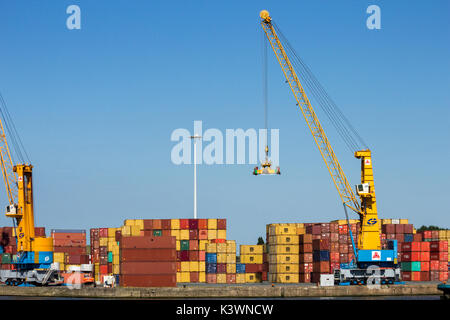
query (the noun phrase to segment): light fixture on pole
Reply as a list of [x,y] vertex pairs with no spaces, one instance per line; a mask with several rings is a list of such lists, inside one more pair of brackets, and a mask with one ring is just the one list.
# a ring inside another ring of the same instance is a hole
[[203,138],[199,135],[190,136],[190,137],[193,141],[194,145],[194,219],[197,219],[197,183],[196,164],[196,155],[197,151],[196,146],[196,139],[199,139]]

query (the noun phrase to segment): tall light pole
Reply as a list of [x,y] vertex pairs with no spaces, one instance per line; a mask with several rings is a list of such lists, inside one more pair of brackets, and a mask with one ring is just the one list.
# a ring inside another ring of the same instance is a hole
[[197,183],[196,164],[196,155],[197,151],[196,144],[196,140],[194,139],[199,139],[203,138],[199,135],[195,135],[190,137],[193,141],[194,145],[194,219],[197,219]]

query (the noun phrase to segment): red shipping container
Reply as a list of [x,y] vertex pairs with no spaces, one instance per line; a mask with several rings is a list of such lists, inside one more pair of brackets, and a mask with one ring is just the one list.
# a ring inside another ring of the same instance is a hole
[[299,240],[300,244],[312,244],[312,235],[310,234],[303,234],[305,235],[300,235]]
[[396,235],[394,234],[389,233],[391,234],[386,234],[386,238],[389,240],[395,240],[396,239]]
[[328,239],[322,239],[318,240],[313,240],[313,250],[330,250],[330,243]]
[[198,240],[198,229],[190,229],[189,232],[189,239],[192,240]]
[[81,255],[86,254],[86,247],[54,247],[54,252],[62,252],[67,253],[70,255]]
[[112,263],[108,263],[107,266],[108,270],[108,274],[114,273],[113,272],[113,267]]
[[404,234],[396,234],[395,237],[395,239],[399,242],[404,242]]
[[100,265],[99,268],[100,274],[108,274],[108,266],[107,264],[105,265]]
[[299,269],[300,273],[309,273],[313,271],[313,264],[311,263],[300,263],[299,265]]
[[261,275],[261,280],[263,281],[267,281],[268,279],[268,272],[262,272]]
[[438,240],[439,238],[439,230],[434,230],[432,231],[431,232],[431,239],[435,239]]
[[348,254],[344,253],[340,253],[340,263],[348,263],[349,261]]
[[145,219],[143,220],[144,230],[152,230],[153,228],[153,220],[151,219]]
[[321,228],[321,234],[328,233],[330,233],[330,224],[328,223],[322,223],[320,224]]
[[190,272],[190,282],[193,283],[198,283],[199,281],[199,272]]
[[413,229],[414,229],[412,224],[404,224],[403,226],[403,230],[404,232],[402,233],[409,234],[413,234]]
[[213,239],[209,242],[214,243],[226,243],[226,239]]
[[226,219],[217,219],[217,229],[220,230],[226,230]]
[[[99,228],[99,237],[107,238],[108,236],[108,228]],[[55,237],[59,234],[57,233],[52,233],[52,237],[56,238]]]
[[445,272],[439,272],[439,281],[443,282],[447,282],[448,278],[448,271],[443,271]]
[[314,272],[312,273],[311,274],[311,283],[320,283],[320,274],[322,273],[318,272]]
[[199,251],[186,251],[189,252],[189,261],[199,261]]
[[207,240],[208,238],[208,230],[204,229],[199,229],[198,232],[198,239],[201,240]]
[[439,260],[431,260],[430,263],[430,271],[439,271],[440,267],[440,263]]
[[165,229],[162,230],[162,235],[163,237],[167,237],[171,236],[171,230]]
[[428,272],[430,271],[430,262],[428,261],[422,261],[421,264],[421,272],[425,271]]
[[420,257],[420,252],[405,252],[401,254],[401,261],[403,262],[420,261],[421,255]]
[[325,239],[330,240],[330,233],[323,233],[319,236],[321,236],[321,239]]
[[339,252],[330,252],[330,262],[333,263],[339,263],[340,259],[340,255]]
[[161,222],[161,229],[166,230],[170,230],[171,228],[171,219],[162,219]]
[[266,262],[262,264],[262,272],[268,272],[269,266],[270,265]]
[[330,240],[332,243],[335,242],[339,242],[339,234],[337,233],[330,233]]
[[313,234],[312,237],[313,240],[320,240],[321,238],[321,234]]
[[339,237],[339,243],[342,244],[347,244],[349,240],[348,237],[348,235],[344,234],[340,234]]
[[313,247],[312,243],[304,243],[299,245],[300,252],[298,253],[312,253],[313,251]]
[[208,220],[206,219],[198,219],[198,229],[202,229],[204,230],[208,229]]
[[119,278],[119,282],[120,286],[125,287],[176,287],[176,275],[168,274],[164,275],[121,275]]
[[209,283],[217,283],[217,278],[216,274],[208,273],[206,275],[206,282]]
[[179,251],[180,253],[180,261],[189,261],[189,251]]
[[299,276],[299,282],[302,283],[310,283],[311,281],[311,273],[309,272],[307,273],[300,273]]
[[180,229],[189,229],[189,219],[180,219]]
[[346,225],[339,225],[338,229],[338,233],[341,235],[347,235],[348,233],[348,226]]
[[175,248],[171,249],[161,249],[157,248],[155,249],[121,249],[121,261],[133,261],[137,262],[142,261],[177,261],[177,252]]
[[412,272],[402,271],[402,280],[405,281],[420,281],[420,277],[421,272]]
[[402,224],[395,224],[395,233],[398,234],[402,234],[406,233],[404,231],[404,225]]
[[302,263],[312,263],[313,261],[313,254],[311,253],[303,253],[305,254],[300,254],[299,257],[299,262]]
[[421,251],[421,243],[419,242],[405,242],[401,244],[401,250],[404,252],[417,252]]
[[430,242],[421,242],[420,246],[420,250],[424,252],[430,252]]
[[121,240],[121,230],[117,230],[115,233],[115,241],[120,242]]
[[339,251],[341,254],[344,253],[348,253],[348,244],[340,244],[339,247]]
[[199,229],[198,226],[198,220],[196,219],[189,219],[189,229],[193,230],[195,229]]
[[430,273],[427,271],[421,271],[420,274],[420,281],[430,281]]
[[176,247],[176,238],[171,236],[172,237],[152,237],[146,236],[148,237],[141,236],[125,237],[123,236],[120,244],[120,248],[124,249],[139,248],[159,248],[170,249]]
[[227,274],[226,276],[226,280],[227,284],[235,284],[236,282],[236,274]]
[[122,262],[120,265],[120,275],[127,275],[125,274],[132,275],[165,274],[169,274],[176,273],[176,262]]
[[340,268],[340,263],[333,262],[335,263],[330,263],[330,273],[334,273],[335,270],[339,270]]
[[395,230],[395,225],[393,224],[385,224],[383,225],[382,226],[382,233],[387,234],[385,235],[394,234],[396,233]]
[[189,250],[191,250],[198,251],[199,249],[199,241],[197,240],[189,240]]
[[448,243],[445,239],[445,241],[434,241],[430,242],[430,251],[433,252],[448,252]]
[[313,225],[308,228],[306,228],[306,232],[309,234],[315,235],[319,235],[323,232],[321,232],[322,228],[321,230],[321,225],[319,224],[315,224]]
[[447,251],[445,252],[431,252],[430,255],[430,260],[447,261],[448,261],[448,253]]
[[335,252],[339,253],[340,247],[339,242],[331,242],[330,245],[330,252]]
[[420,252],[420,261],[430,261],[430,252]]
[[44,237],[46,236],[45,231],[45,227],[35,227],[35,236],[38,237]]
[[432,238],[432,234],[431,231],[424,231],[423,234],[423,238],[426,239],[430,239]]
[[420,233],[416,233],[418,234],[414,234],[413,237],[413,241],[416,242],[422,242],[423,240],[423,235]]
[[[226,273],[226,263],[217,263],[217,273]],[[247,264],[246,267],[247,269]]]
[[439,266],[439,271],[442,272],[448,271],[448,262],[446,261],[440,261]]
[[330,267],[330,262],[328,261],[321,261],[319,262],[314,262],[313,265],[313,272],[318,273],[329,273]]
[[432,271],[434,270],[430,271],[430,281],[439,281],[440,276],[440,272],[438,271]]
[[[245,267],[245,272],[248,273],[255,273],[262,272],[263,270],[263,265],[261,264],[246,264]],[[222,273],[218,271],[217,273]]]
[[199,250],[199,261],[205,261],[205,257],[206,251],[201,250],[200,252]]

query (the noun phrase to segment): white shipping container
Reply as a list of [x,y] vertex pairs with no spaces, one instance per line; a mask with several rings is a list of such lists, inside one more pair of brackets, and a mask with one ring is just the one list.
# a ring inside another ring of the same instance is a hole
[[93,272],[93,265],[91,264],[81,264],[80,269],[83,272]]
[[320,277],[320,286],[334,286],[334,275],[332,274],[321,274]]
[[392,224],[400,224],[400,219],[392,219]]

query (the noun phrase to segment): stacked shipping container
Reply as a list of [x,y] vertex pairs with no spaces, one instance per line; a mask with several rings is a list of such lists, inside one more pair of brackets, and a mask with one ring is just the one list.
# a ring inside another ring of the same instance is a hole
[[268,266],[263,260],[265,249],[265,245],[240,245],[240,263],[245,265],[245,283],[255,283],[265,281],[267,281],[267,276]]
[[241,283],[245,282],[244,274],[240,272],[237,275],[237,269],[241,270],[241,266],[236,264],[236,242],[232,240],[215,239],[206,245],[205,267],[206,275],[206,283],[217,283],[221,284],[228,283],[228,284]]
[[89,264],[90,262],[89,255],[87,254],[86,239],[86,230],[77,230],[55,229],[51,231],[51,236],[53,239],[53,247],[54,253],[53,258],[54,262],[59,263],[60,271],[67,271],[75,266],[78,268],[83,264]]

